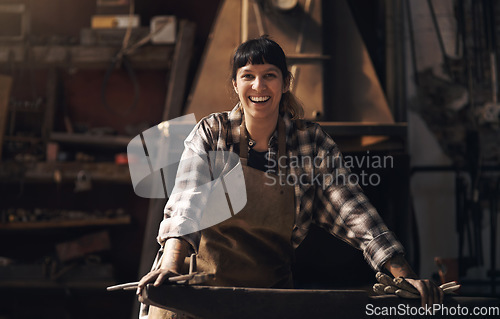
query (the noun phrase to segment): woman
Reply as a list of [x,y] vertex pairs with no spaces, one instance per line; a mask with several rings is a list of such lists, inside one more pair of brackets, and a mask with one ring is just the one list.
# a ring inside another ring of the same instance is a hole
[[[212,151],[227,151],[239,154],[243,166],[247,195],[247,206],[232,218],[202,231],[183,236],[185,229],[195,228],[193,216],[203,210],[198,192],[188,191],[214,178],[197,171],[197,165],[181,163],[176,181],[177,192],[170,197],[165,209],[165,218],[160,227],[158,239],[164,248],[164,256],[160,268],[149,273],[140,280],[138,296],[147,283],[161,284],[167,277],[183,272],[184,260],[192,250],[198,253],[198,270],[216,273],[214,285],[288,288],[292,287],[291,266],[293,251],[307,235],[312,222],[364,252],[365,259],[376,270],[386,269],[396,277],[417,278],[403,257],[403,247],[385,225],[358,185],[349,183],[349,172],[342,163],[341,155],[337,146],[319,125],[298,120],[304,111],[289,90],[291,77],[287,67],[285,54],[277,43],[265,36],[242,43],[235,52],[232,63],[232,84],[240,101],[231,112],[213,114],[200,121],[185,142],[184,159],[208,154]],[[441,302],[443,293],[430,281],[407,279],[420,291],[423,305]]]

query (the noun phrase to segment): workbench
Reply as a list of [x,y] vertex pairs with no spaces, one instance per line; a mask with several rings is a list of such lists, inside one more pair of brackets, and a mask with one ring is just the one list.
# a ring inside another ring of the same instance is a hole
[[[468,318],[500,318],[500,299],[488,298],[453,296],[445,296],[444,302],[440,309],[432,316],[421,307],[419,299],[403,299],[393,295],[371,296],[364,290],[326,290],[304,289],[278,289],[223,287],[176,285],[164,285],[157,287],[148,284],[143,293],[144,303],[167,309],[183,312],[193,317],[206,319],[217,318],[257,318],[261,319],[272,318],[300,319],[309,318],[351,318],[355,319],[371,317],[388,318],[423,318],[427,317],[438,318],[466,318],[462,314],[469,313]],[[497,312],[490,315],[481,315],[471,316],[475,307],[481,307],[482,311]]]

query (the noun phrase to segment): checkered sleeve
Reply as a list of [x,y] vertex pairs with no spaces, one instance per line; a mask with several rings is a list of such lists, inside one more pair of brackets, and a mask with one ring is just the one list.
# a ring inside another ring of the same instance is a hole
[[209,185],[213,178],[211,174],[209,154],[213,146],[211,142],[213,140],[211,126],[214,127],[214,123],[211,123],[207,118],[198,123],[189,136],[185,140],[185,147],[179,164],[175,181],[175,185],[170,195],[164,210],[164,220],[161,222],[157,240],[161,244],[167,239],[171,237],[180,237],[189,242],[193,250],[197,251],[200,239],[199,224],[200,218],[206,204],[210,191]]
[[345,164],[339,149],[333,141],[319,126],[316,133],[317,156],[323,159],[317,171],[323,178],[321,187],[317,187],[315,215],[312,220],[324,229],[355,247],[363,251],[364,258],[373,269],[379,270],[390,257],[397,253],[404,253],[403,247],[387,227],[378,213],[361,189],[357,182],[357,178],[352,178],[351,174],[353,174]]

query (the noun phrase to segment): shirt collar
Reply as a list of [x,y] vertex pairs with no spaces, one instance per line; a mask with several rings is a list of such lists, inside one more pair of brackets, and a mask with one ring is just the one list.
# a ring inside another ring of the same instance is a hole
[[[228,142],[231,141],[235,144],[240,143],[240,127],[242,120],[243,112],[239,102],[238,102],[234,108],[230,112],[228,117],[229,121],[229,130],[228,134],[232,137],[227,139]],[[290,130],[292,126],[292,121],[289,112],[280,113],[280,117],[283,117],[285,125],[285,132],[288,137]],[[278,128],[277,126],[271,137],[269,142],[269,146],[272,147],[277,144],[278,138]],[[254,147],[251,144],[250,147]]]

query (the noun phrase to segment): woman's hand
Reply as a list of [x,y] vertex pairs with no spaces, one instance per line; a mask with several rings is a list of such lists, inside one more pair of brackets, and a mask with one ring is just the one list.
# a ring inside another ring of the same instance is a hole
[[405,278],[405,280],[413,286],[419,291],[421,298],[422,303],[422,307],[429,306],[427,307],[432,307],[433,304],[442,304],[443,300],[444,294],[443,290],[438,287],[435,283],[427,279],[422,280],[420,279],[415,279]]
[[406,260],[403,255],[395,255],[384,264],[384,268],[391,272],[392,275],[396,278],[401,277],[405,278],[406,281],[417,289],[421,297],[422,305],[424,308],[427,304],[428,308],[434,304],[442,304],[444,294],[442,289],[441,289],[433,282],[427,279],[417,279],[416,275]]
[[147,284],[153,283],[154,286],[160,286],[167,278],[180,275],[184,262],[185,257],[187,257],[189,252],[189,245],[185,240],[178,238],[169,238],[165,243],[162,261],[160,267],[160,269],[154,270],[143,276],[139,282],[136,293],[140,302],[142,302],[142,297],[141,295],[144,288]]
[[152,271],[147,274],[140,279],[136,293],[140,302],[142,302],[142,292],[144,288],[147,284],[153,283],[154,287],[160,286],[167,278],[180,275],[178,272],[168,269],[159,269]]

